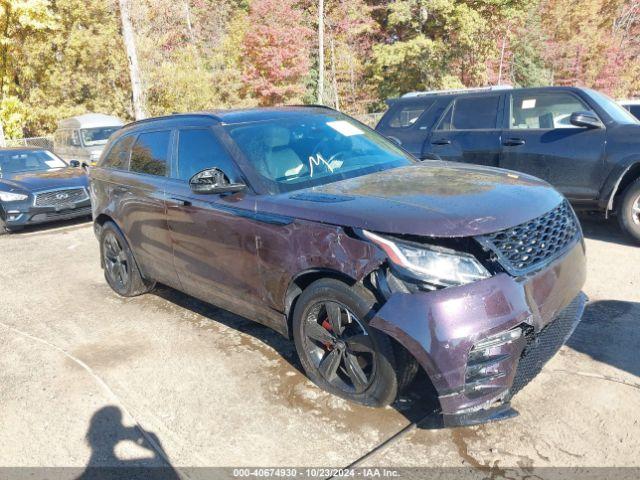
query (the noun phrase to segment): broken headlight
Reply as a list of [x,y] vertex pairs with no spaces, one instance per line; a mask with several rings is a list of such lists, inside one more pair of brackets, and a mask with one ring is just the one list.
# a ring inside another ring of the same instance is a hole
[[470,283],[492,276],[489,272],[473,255],[439,247],[406,243],[391,239],[363,230],[364,236],[380,247],[385,252],[392,263],[402,271],[408,273],[415,279],[440,288]]

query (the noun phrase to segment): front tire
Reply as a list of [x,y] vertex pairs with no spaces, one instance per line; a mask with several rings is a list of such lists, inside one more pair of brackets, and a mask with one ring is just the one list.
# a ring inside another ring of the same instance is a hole
[[640,242],[640,178],[637,179],[626,188],[622,196],[621,202],[618,209],[618,218],[621,228],[631,237],[637,242]]
[[117,293],[122,296],[129,297],[137,296],[150,291],[154,288],[155,282],[149,281],[143,278],[132,252],[125,238],[115,224],[111,222],[106,222],[102,228],[100,241],[102,261],[105,278],[110,287]]
[[354,402],[369,406],[378,407],[388,405],[395,400],[399,390],[399,375],[391,341],[387,336],[368,325],[375,300],[368,292],[332,279],[322,279],[313,283],[305,289],[296,302],[293,315],[293,334],[297,352],[307,375],[318,386],[331,393]]

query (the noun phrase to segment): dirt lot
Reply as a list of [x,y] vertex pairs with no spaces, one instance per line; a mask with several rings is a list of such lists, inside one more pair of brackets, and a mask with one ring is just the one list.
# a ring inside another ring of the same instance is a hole
[[107,287],[99,267],[97,242],[88,223],[33,230],[0,238],[0,466],[27,466],[172,465],[178,470],[194,466],[347,466],[354,462],[374,466],[463,466],[494,477],[524,477],[532,467],[567,466],[640,466],[640,248],[627,244],[614,223],[585,221],[590,272],[585,290],[590,299],[584,320],[566,346],[512,402],[521,415],[508,421],[470,428],[436,429],[427,421],[397,437],[392,437],[424,414],[424,404],[416,400],[416,392],[394,407],[376,410],[356,406],[319,391],[301,374],[292,345],[270,330],[166,288],[138,298],[122,300]]

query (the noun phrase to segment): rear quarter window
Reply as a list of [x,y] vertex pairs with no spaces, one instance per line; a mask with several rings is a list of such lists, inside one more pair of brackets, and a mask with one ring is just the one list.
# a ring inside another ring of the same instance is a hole
[[433,100],[401,106],[391,112],[387,121],[387,127],[392,128],[406,128],[411,127],[416,124],[423,114],[431,108],[436,101]]

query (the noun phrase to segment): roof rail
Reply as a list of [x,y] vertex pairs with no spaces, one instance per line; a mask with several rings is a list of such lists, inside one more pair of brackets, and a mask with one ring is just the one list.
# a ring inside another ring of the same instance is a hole
[[498,85],[494,86],[471,88],[450,89],[444,90],[417,91],[406,93],[401,96],[401,98],[407,98],[431,95],[444,95],[460,93],[465,93],[482,92],[493,91],[508,90],[514,88],[510,85]]

